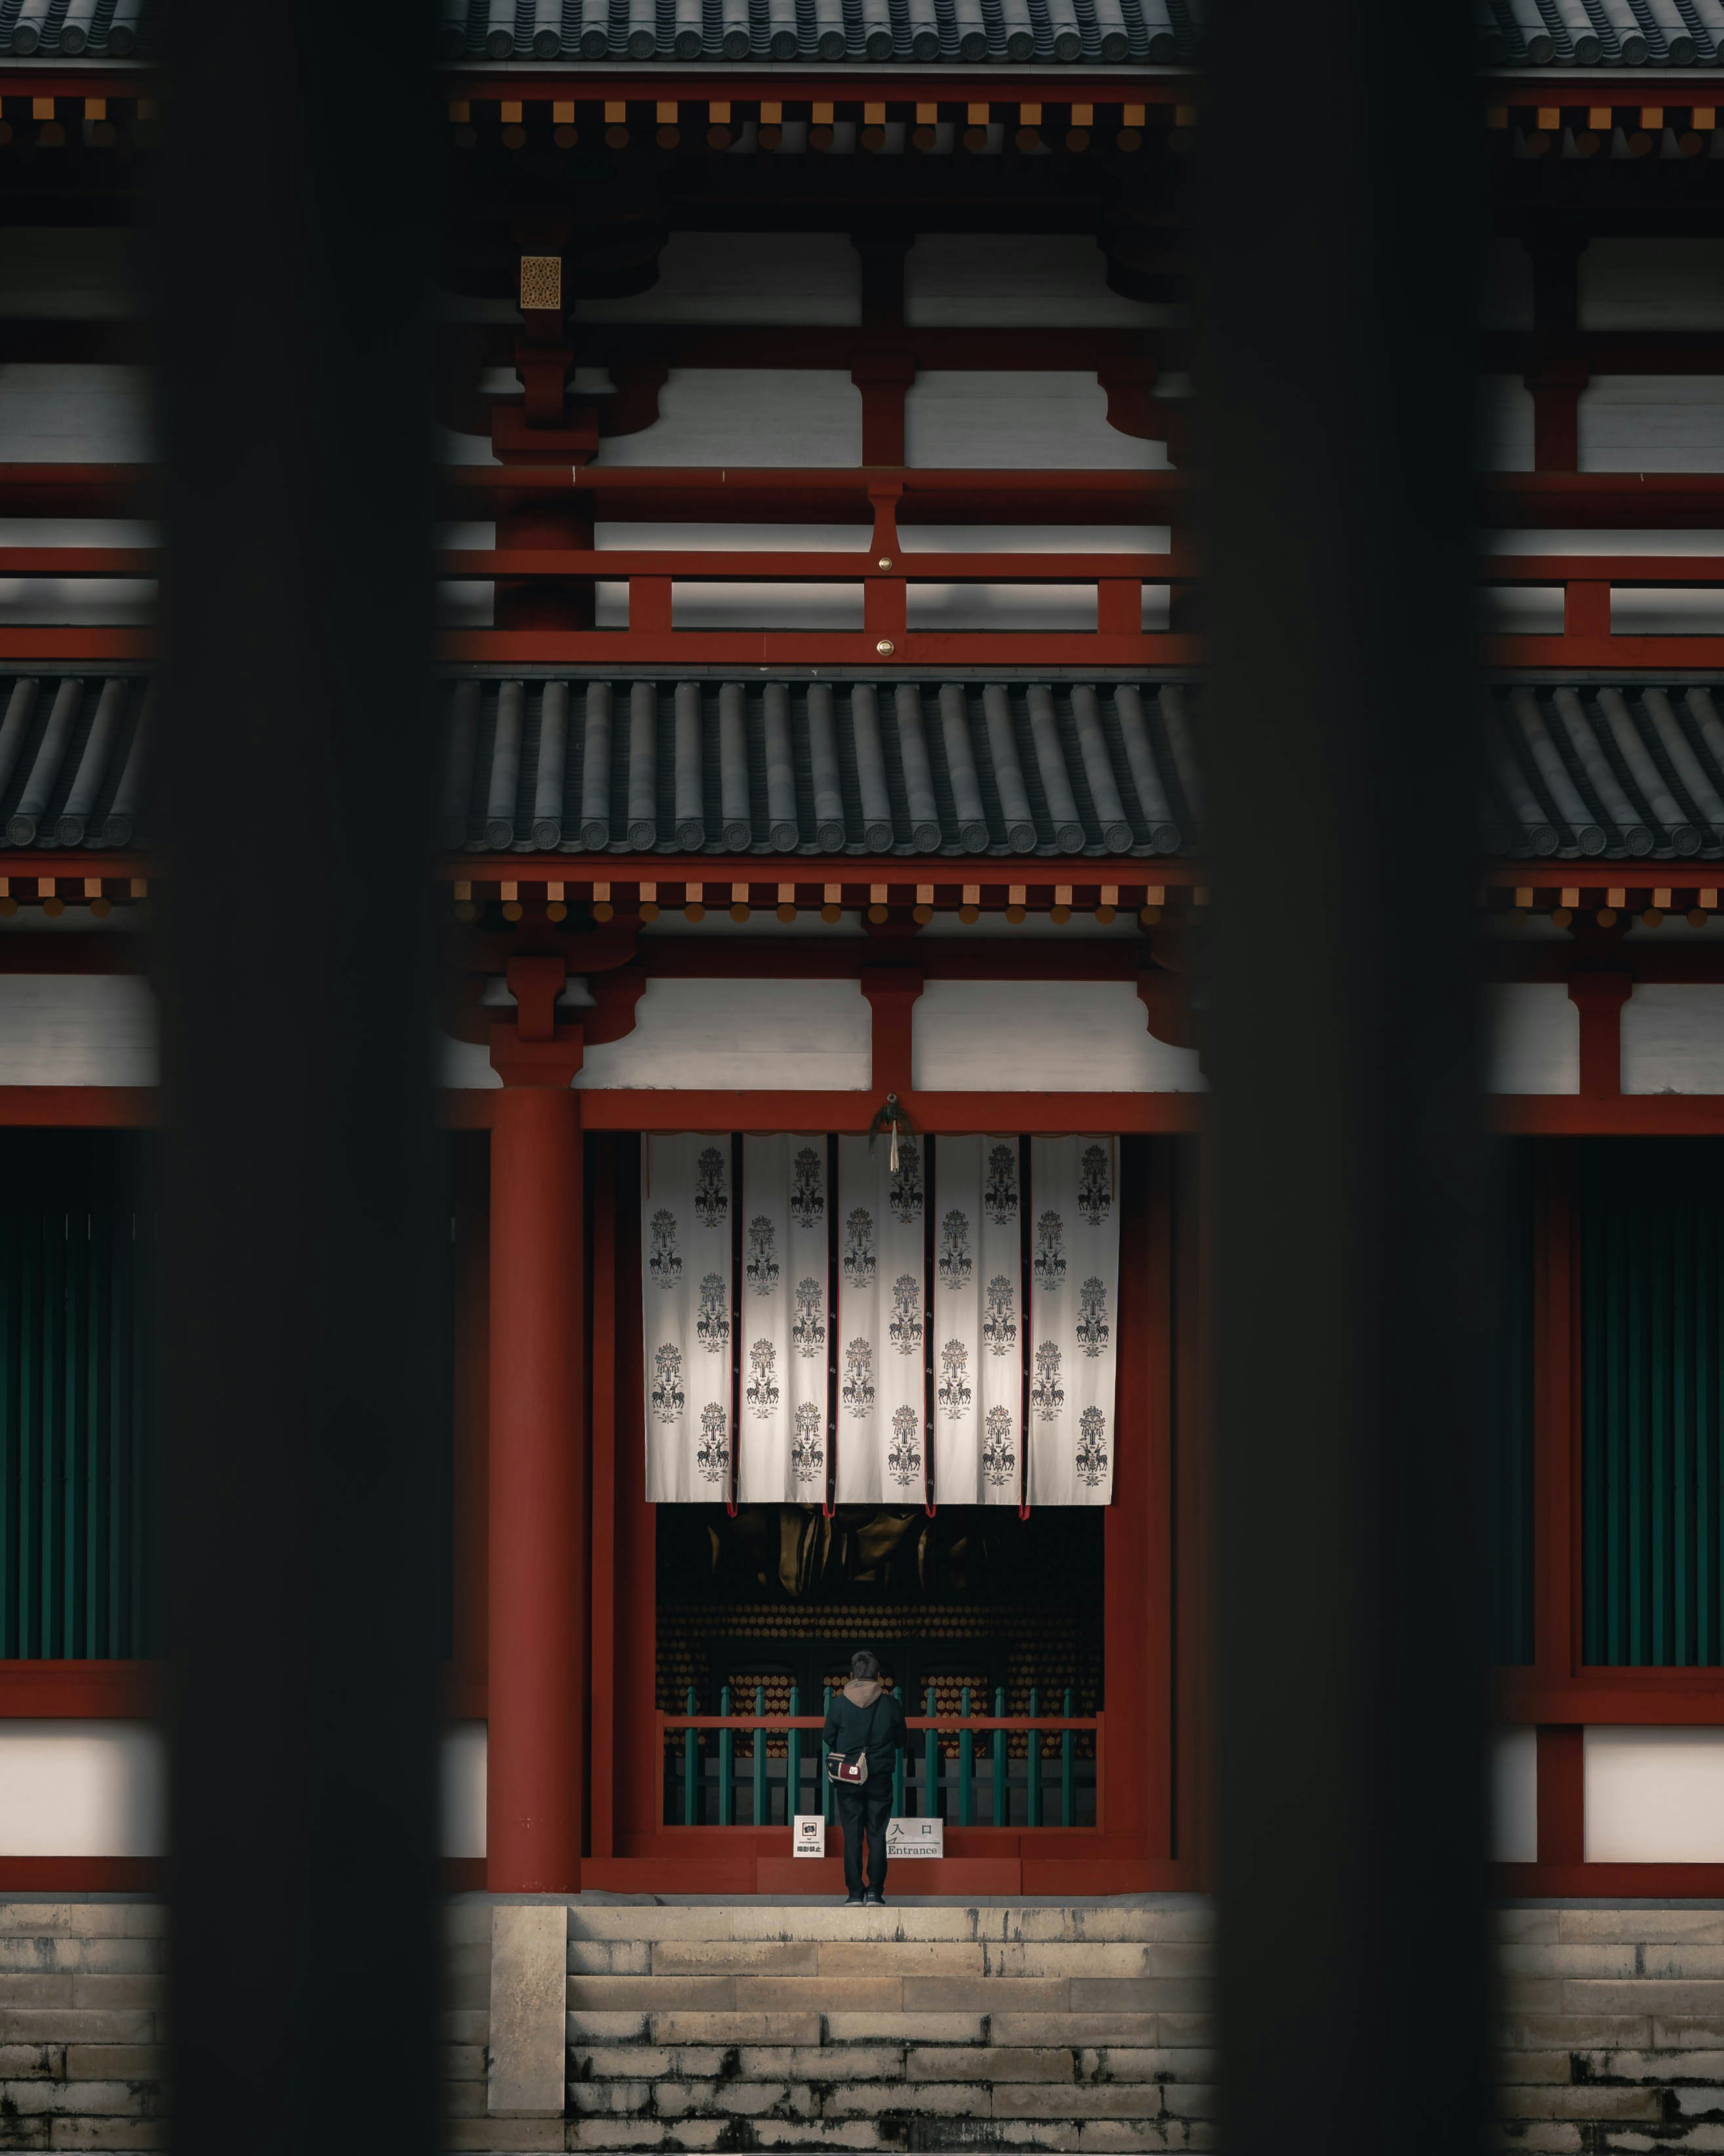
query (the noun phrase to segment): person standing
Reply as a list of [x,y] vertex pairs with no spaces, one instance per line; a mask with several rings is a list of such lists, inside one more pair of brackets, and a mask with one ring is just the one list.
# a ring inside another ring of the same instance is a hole
[[[863,1762],[866,1772],[862,1780],[834,1779],[835,1809],[843,1836],[847,1905],[883,1905],[887,1861],[885,1840],[896,1755],[906,1748],[906,1723],[901,1703],[881,1686],[877,1656],[865,1649],[852,1656],[850,1679],[829,1705],[823,1737],[833,1759],[841,1757],[848,1768]],[[864,1840],[866,1844],[866,1884],[865,1892]]]

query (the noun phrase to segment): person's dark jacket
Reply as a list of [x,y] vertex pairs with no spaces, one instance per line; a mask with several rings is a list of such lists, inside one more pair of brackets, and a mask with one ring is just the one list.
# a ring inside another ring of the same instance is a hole
[[895,1695],[885,1692],[876,1681],[851,1679],[830,1702],[823,1737],[830,1751],[852,1753],[866,1745],[870,1781],[892,1774],[895,1754],[906,1748],[906,1726],[903,1709]]

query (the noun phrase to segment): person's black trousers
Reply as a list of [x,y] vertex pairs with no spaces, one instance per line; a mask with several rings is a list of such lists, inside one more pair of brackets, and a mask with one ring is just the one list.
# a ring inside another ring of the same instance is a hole
[[847,1892],[854,1894],[864,1892],[864,1835],[868,1849],[867,1888],[883,1894],[887,1867],[885,1838],[892,1794],[892,1778],[890,1772],[871,1773],[869,1780],[859,1787],[835,1784],[835,1809],[844,1841],[844,1861]]

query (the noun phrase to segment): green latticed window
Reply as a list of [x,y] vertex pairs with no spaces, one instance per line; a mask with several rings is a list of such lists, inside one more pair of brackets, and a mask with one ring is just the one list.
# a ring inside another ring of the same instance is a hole
[[152,1271],[154,1219],[142,1192],[143,1140],[129,1132],[14,1130],[0,1132],[0,1659],[126,1659],[149,1653],[145,1553],[148,1424],[147,1291]]
[[1589,1665],[1692,1666],[1724,1662],[1724,1140],[1686,1138],[1591,1139],[1581,1144],[1578,1176],[1583,1443],[1583,1656]]

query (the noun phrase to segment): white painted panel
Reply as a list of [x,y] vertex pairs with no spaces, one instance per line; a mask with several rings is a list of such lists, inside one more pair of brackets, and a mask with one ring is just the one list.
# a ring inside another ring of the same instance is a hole
[[1589,1862],[1724,1862],[1724,1727],[1587,1727],[1583,1739],[1583,1859]]
[[142,462],[154,455],[147,369],[137,367],[69,362],[52,363],[19,362],[0,364],[0,460],[29,462]]
[[1534,1862],[1537,1857],[1537,1735],[1534,1727],[1524,1727],[1493,1731],[1488,1745],[1487,1763],[1492,1858],[1498,1862]]
[[602,443],[598,462],[603,465],[844,466],[859,465],[861,454],[861,400],[847,372],[822,369],[672,369],[659,394],[659,419],[639,434],[609,439]]
[[907,508],[900,509],[899,535],[902,552],[1018,552],[1046,553],[1165,552],[1171,547],[1171,527],[1142,526],[913,525],[906,522]]
[[0,316],[90,320],[121,318],[144,311],[136,270],[137,240],[124,226],[0,227]]
[[1623,531],[1525,528],[1482,531],[1479,542],[1481,551],[1496,555],[1544,555],[1547,554],[1683,556],[1715,557],[1724,552],[1724,531],[1696,531],[1650,528]]
[[437,464],[464,465],[498,465],[502,461],[493,454],[489,436],[456,431],[438,424],[432,428],[432,459]]
[[146,982],[130,975],[0,974],[0,1085],[146,1086],[158,1082],[157,1028],[154,997]]
[[860,583],[789,583],[768,581],[677,581],[672,583],[672,620],[675,629],[767,629],[860,631],[864,625],[864,588]]
[[1637,983],[1621,1014],[1621,1091],[1632,1094],[1724,1094],[1724,985],[1644,983]]
[[916,630],[1095,630],[1097,615],[1097,587],[1094,584],[1052,584],[924,583],[906,587],[906,625]]
[[487,1853],[486,1823],[488,1723],[477,1720],[451,1723],[443,1732],[440,1750],[441,1844],[444,1857],[462,1858],[484,1857]]
[[1495,1094],[1577,1094],[1579,1089],[1579,1014],[1562,983],[1496,983],[1486,988],[1483,1018],[1487,1043],[1485,1090]]
[[152,1724],[131,1722],[30,1719],[0,1722],[0,1855],[16,1856],[153,1856],[167,1852],[166,1746],[163,1736]]
[[154,621],[157,587],[153,580],[31,578],[0,578],[0,623],[15,625],[77,625],[141,626]]
[[860,259],[844,233],[685,232],[673,233],[659,255],[658,283],[644,293],[625,298],[577,300],[575,312],[580,322],[856,325],[860,321]]
[[1533,467],[1533,406],[1532,396],[1518,377],[1488,376],[1481,377],[1478,385],[1477,426],[1477,452],[1480,468],[1489,470],[1531,470]]
[[502,1082],[491,1063],[488,1046],[455,1039],[439,1030],[434,1039],[434,1083],[442,1087],[455,1089],[485,1089],[500,1087]]
[[912,1009],[912,1085],[918,1090],[959,1091],[1196,1091],[1206,1089],[1196,1051],[1169,1046],[1148,1034],[1145,1008],[1131,982],[929,981]]
[[1593,238],[1578,259],[1580,321],[1585,329],[1707,329],[1724,327],[1724,239],[1638,236],[1629,239]]
[[790,1090],[861,1090],[871,1083],[871,1013],[857,982],[766,979],[656,979],[650,980],[636,1009],[635,1030],[619,1040],[588,1048],[577,1086],[655,1089],[782,1088]]
[[1189,311],[1183,306],[1147,304],[1114,293],[1106,284],[1106,258],[1093,238],[1074,234],[979,234],[952,233],[922,235],[906,256],[905,279],[906,318],[911,326],[1144,326],[1187,321]]
[[865,521],[847,525],[636,521],[597,521],[593,542],[598,549],[673,550],[702,552],[866,552],[871,535],[871,525]]
[[1580,395],[1578,411],[1579,460],[1582,471],[1724,471],[1724,377],[1598,376]]
[[1075,371],[951,370],[918,375],[906,398],[906,459],[911,465],[936,468],[1167,469],[1166,445],[1124,434],[1107,424],[1106,398],[1094,374]]

